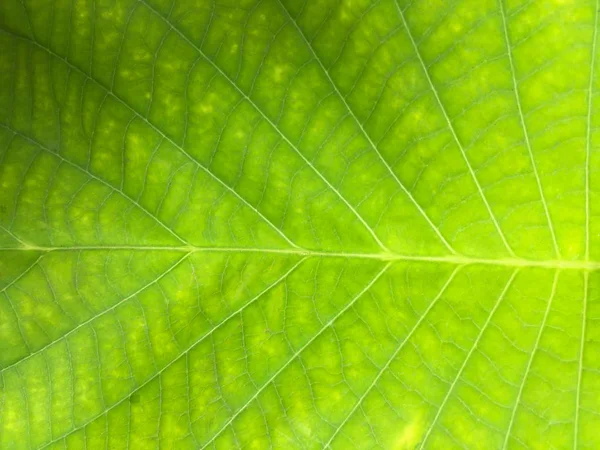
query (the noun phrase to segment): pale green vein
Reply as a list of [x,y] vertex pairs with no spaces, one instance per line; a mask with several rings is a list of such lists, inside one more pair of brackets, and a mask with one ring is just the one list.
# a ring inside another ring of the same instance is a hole
[[7,291],[4,295],[7,301],[8,306],[14,317],[16,321],[16,326],[21,341],[28,351],[30,351],[30,345],[26,337],[25,333],[23,329],[23,321],[20,319],[11,296],[10,296]]
[[[520,123],[523,130],[526,146],[528,151],[532,166],[537,186],[548,224],[552,239],[556,257],[560,259],[561,256],[553,224],[543,189],[536,162],[534,157],[524,116],[522,109],[522,103],[520,97],[519,87],[517,82],[509,34],[505,9],[504,4],[504,0],[498,0],[499,2],[508,57],[511,73],[514,92],[519,114]],[[587,252],[586,257],[587,260]]]
[[595,8],[594,23],[594,29],[592,41],[591,58],[588,92],[587,117],[586,144],[585,188],[586,192],[586,230],[585,259],[589,260],[590,242],[590,169],[592,116],[593,96],[593,88],[596,50],[598,26],[598,18],[600,6],[600,1],[597,0],[594,4]]
[[92,423],[99,418],[105,415],[128,399],[133,394],[141,389],[163,373],[182,357],[186,355],[206,338],[210,336],[233,318],[237,316],[241,313],[248,307],[253,304],[264,295],[290,276],[306,259],[304,258],[296,263],[286,272],[279,278],[260,292],[249,301],[223,319],[211,329],[206,332],[198,339],[191,344],[179,354],[174,357],[172,361],[167,364],[161,369],[151,376],[145,381],[134,388],[128,395],[112,405],[108,407],[84,423],[74,428],[70,431],[56,438],[42,446],[41,449],[46,448],[57,442],[62,440]]
[[[0,223],[0,228],[12,238],[26,248],[29,244],[24,241],[12,232],[12,231],[1,224]],[[1,123],[0,126],[3,126]]]
[[556,288],[559,276],[559,270],[557,270],[554,277],[551,291],[540,327],[525,370],[511,414],[504,441],[503,449],[507,448],[510,438],[511,431],[513,426],[524,388],[526,384],[530,370],[538,350],[542,335],[545,328],[552,304],[556,292]]
[[581,405],[581,390],[583,370],[583,363],[586,335],[587,307],[589,291],[589,275],[586,271],[584,274],[584,292],[582,306],[582,315],[581,332],[579,353],[578,370],[576,392],[575,418],[574,423],[574,443],[573,448],[578,449],[579,420]]
[[381,248],[386,251],[388,250],[373,230],[359,213],[353,205],[351,205],[338,189],[336,189],[314,165],[297,147],[262,110],[237,84],[234,80],[229,77],[218,65],[203,52],[201,48],[190,39],[158,11],[144,0],[137,0],[159,17],[176,33],[193,48],[223,77],[261,116],[281,137],[295,152],[303,161],[346,206],[355,216],[361,223]]
[[447,393],[439,407],[435,416],[432,422],[424,436],[419,447],[420,449],[424,448],[426,443],[442,413],[457,384],[461,377],[463,372],[475,351],[477,350],[479,343],[502,301],[506,295],[515,278],[519,271],[519,269],[515,269],[509,279],[487,318],[485,322],[482,326],[470,350],[466,356],[451,385]]
[[426,64],[421,55],[421,53],[404,16],[404,13],[400,7],[397,0],[394,1],[398,12],[413,48],[423,70],[425,76],[453,137],[457,145],[484,204],[493,223],[502,241],[510,256],[515,256],[514,252],[508,242],[492,210],[467,156],[462,144],[459,139],[457,134],[433,82],[431,78]]
[[277,0],[286,14],[290,21],[296,29],[322,70],[325,74],[332,87],[359,128],[371,147],[386,169],[421,215],[432,229],[444,245],[452,254],[456,254],[456,252],[443,235],[439,229],[432,221],[428,215],[417,201],[413,195],[400,180],[383,156],[374,142],[366,131],[363,125],[360,121],[332,78],[329,72],[317,55],[311,43],[307,38],[303,31],[287,9],[282,0]]
[[203,252],[208,253],[247,253],[293,255],[308,257],[321,257],[355,259],[365,259],[385,261],[444,263],[458,265],[472,265],[477,264],[493,266],[500,266],[521,268],[532,267],[551,269],[566,269],[591,271],[600,270],[600,261],[564,260],[533,260],[521,258],[500,258],[496,259],[473,257],[458,255],[412,255],[393,253],[361,253],[325,251],[298,249],[261,248],[243,247],[161,246],[84,246],[62,247],[47,247],[31,245],[18,248],[0,248],[0,251],[31,251],[54,252],[85,251],[118,251],[122,250],[129,251],[175,251],[197,253]]
[[336,428],[334,432],[324,447],[326,448],[330,447],[335,438],[345,425],[353,416],[357,409],[361,407],[363,402],[385,372],[391,365],[399,353],[422,323],[450,285],[457,274],[463,266],[457,266],[452,272],[449,277],[433,300],[419,318],[406,336],[396,348],[386,363],[382,366],[373,380],[341,423]]
[[112,190],[113,191],[118,193],[127,200],[133,204],[149,217],[155,221],[159,226],[165,230],[181,243],[185,245],[190,244],[185,239],[178,235],[175,231],[170,228],[155,215],[151,213],[137,201],[128,195],[121,189],[117,188],[106,181],[80,166],[67,159],[59,153],[53,151],[41,143],[6,125],[0,123],[0,127],[4,128],[35,146],[41,149],[70,166],[84,173],[91,178]]
[[250,397],[248,401],[235,412],[225,423],[200,449],[204,449],[214,441],[264,390],[268,386],[294,361],[300,356],[302,352],[312,344],[325,330],[329,328],[365,294],[380,278],[388,269],[392,263],[390,262],[383,267],[375,276],[352,300],[324,325],[318,333],[317,333],[295,352],[289,360],[284,364],[257,390],[254,395]]
[[92,316],[79,324],[58,338],[50,342],[39,349],[0,369],[0,374],[13,367],[26,361],[53,346],[58,342],[62,341],[78,331],[78,330],[117,308],[129,299],[133,298],[162,279],[174,270],[191,255],[187,252],[172,265],[152,280],[144,285],[128,296],[115,303],[115,304],[99,313]]
[[[5,291],[8,289],[29,273],[40,261],[48,252],[42,252],[38,257],[17,276],[10,281],[7,285],[0,289],[0,293]],[[4,227],[5,226],[0,225],[0,229],[4,230],[8,234],[14,239],[24,245],[28,245],[9,230]],[[18,251],[20,248],[9,248],[5,251]]]
[[40,256],[15,278],[0,290],[0,293],[5,291],[15,284],[16,283],[31,271],[32,268],[36,266],[45,255],[46,254],[41,254]]
[[31,38],[15,34],[8,30],[0,28],[1,31],[15,38],[28,42],[46,52],[53,57],[59,60],[72,69],[80,74],[86,79],[91,81],[105,91],[119,103],[125,107],[138,117],[143,122],[164,139],[170,143],[187,158],[196,165],[225,189],[233,195],[260,217],[264,221],[291,246],[295,248],[300,248],[285,235],[281,229],[274,224],[255,207],[251,204],[234,189],[228,185],[202,164],[183,148],[169,137],[151,122],[118,96],[114,92],[81,69],[39,42]]

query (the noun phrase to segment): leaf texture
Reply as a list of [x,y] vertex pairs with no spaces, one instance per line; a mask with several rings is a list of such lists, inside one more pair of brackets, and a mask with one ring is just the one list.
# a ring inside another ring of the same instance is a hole
[[600,240],[598,97],[598,2],[591,0],[2,0],[0,14],[0,449],[228,449],[599,448],[600,415]]

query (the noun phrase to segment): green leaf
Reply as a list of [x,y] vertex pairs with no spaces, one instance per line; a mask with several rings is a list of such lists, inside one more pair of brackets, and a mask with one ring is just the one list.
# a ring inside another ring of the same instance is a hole
[[599,135],[598,3],[583,0],[1,0],[0,11],[0,449],[374,448],[397,449],[427,448],[600,448],[600,258]]

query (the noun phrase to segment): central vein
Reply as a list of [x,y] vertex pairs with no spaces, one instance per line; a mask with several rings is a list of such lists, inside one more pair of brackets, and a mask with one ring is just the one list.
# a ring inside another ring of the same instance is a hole
[[0,251],[62,252],[75,251],[171,251],[191,253],[248,253],[294,255],[301,257],[321,257],[355,259],[367,259],[385,261],[405,261],[439,263],[458,265],[472,265],[476,264],[513,267],[532,267],[560,269],[589,270],[600,270],[600,261],[570,260],[534,260],[522,258],[485,258],[461,255],[409,255],[394,253],[368,253],[334,252],[320,251],[292,248],[285,249],[268,248],[226,247],[172,246],[88,246],[46,247],[26,244],[20,247],[8,248],[0,248]]

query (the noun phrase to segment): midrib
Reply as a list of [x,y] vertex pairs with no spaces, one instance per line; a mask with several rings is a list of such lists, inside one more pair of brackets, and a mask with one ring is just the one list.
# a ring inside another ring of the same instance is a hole
[[30,251],[47,252],[120,250],[129,251],[173,251],[189,253],[257,253],[291,255],[302,257],[322,257],[356,259],[367,259],[385,261],[405,261],[439,263],[444,263],[458,265],[471,265],[476,264],[513,267],[534,267],[559,269],[592,270],[600,269],[600,261],[570,260],[533,260],[522,258],[500,258],[496,259],[465,256],[461,255],[432,255],[428,256],[420,255],[409,255],[393,253],[362,253],[317,251],[301,249],[280,249],[237,247],[209,247],[187,246],[86,246],[48,247],[32,245],[24,245],[20,247],[8,248],[0,248],[0,251]]

